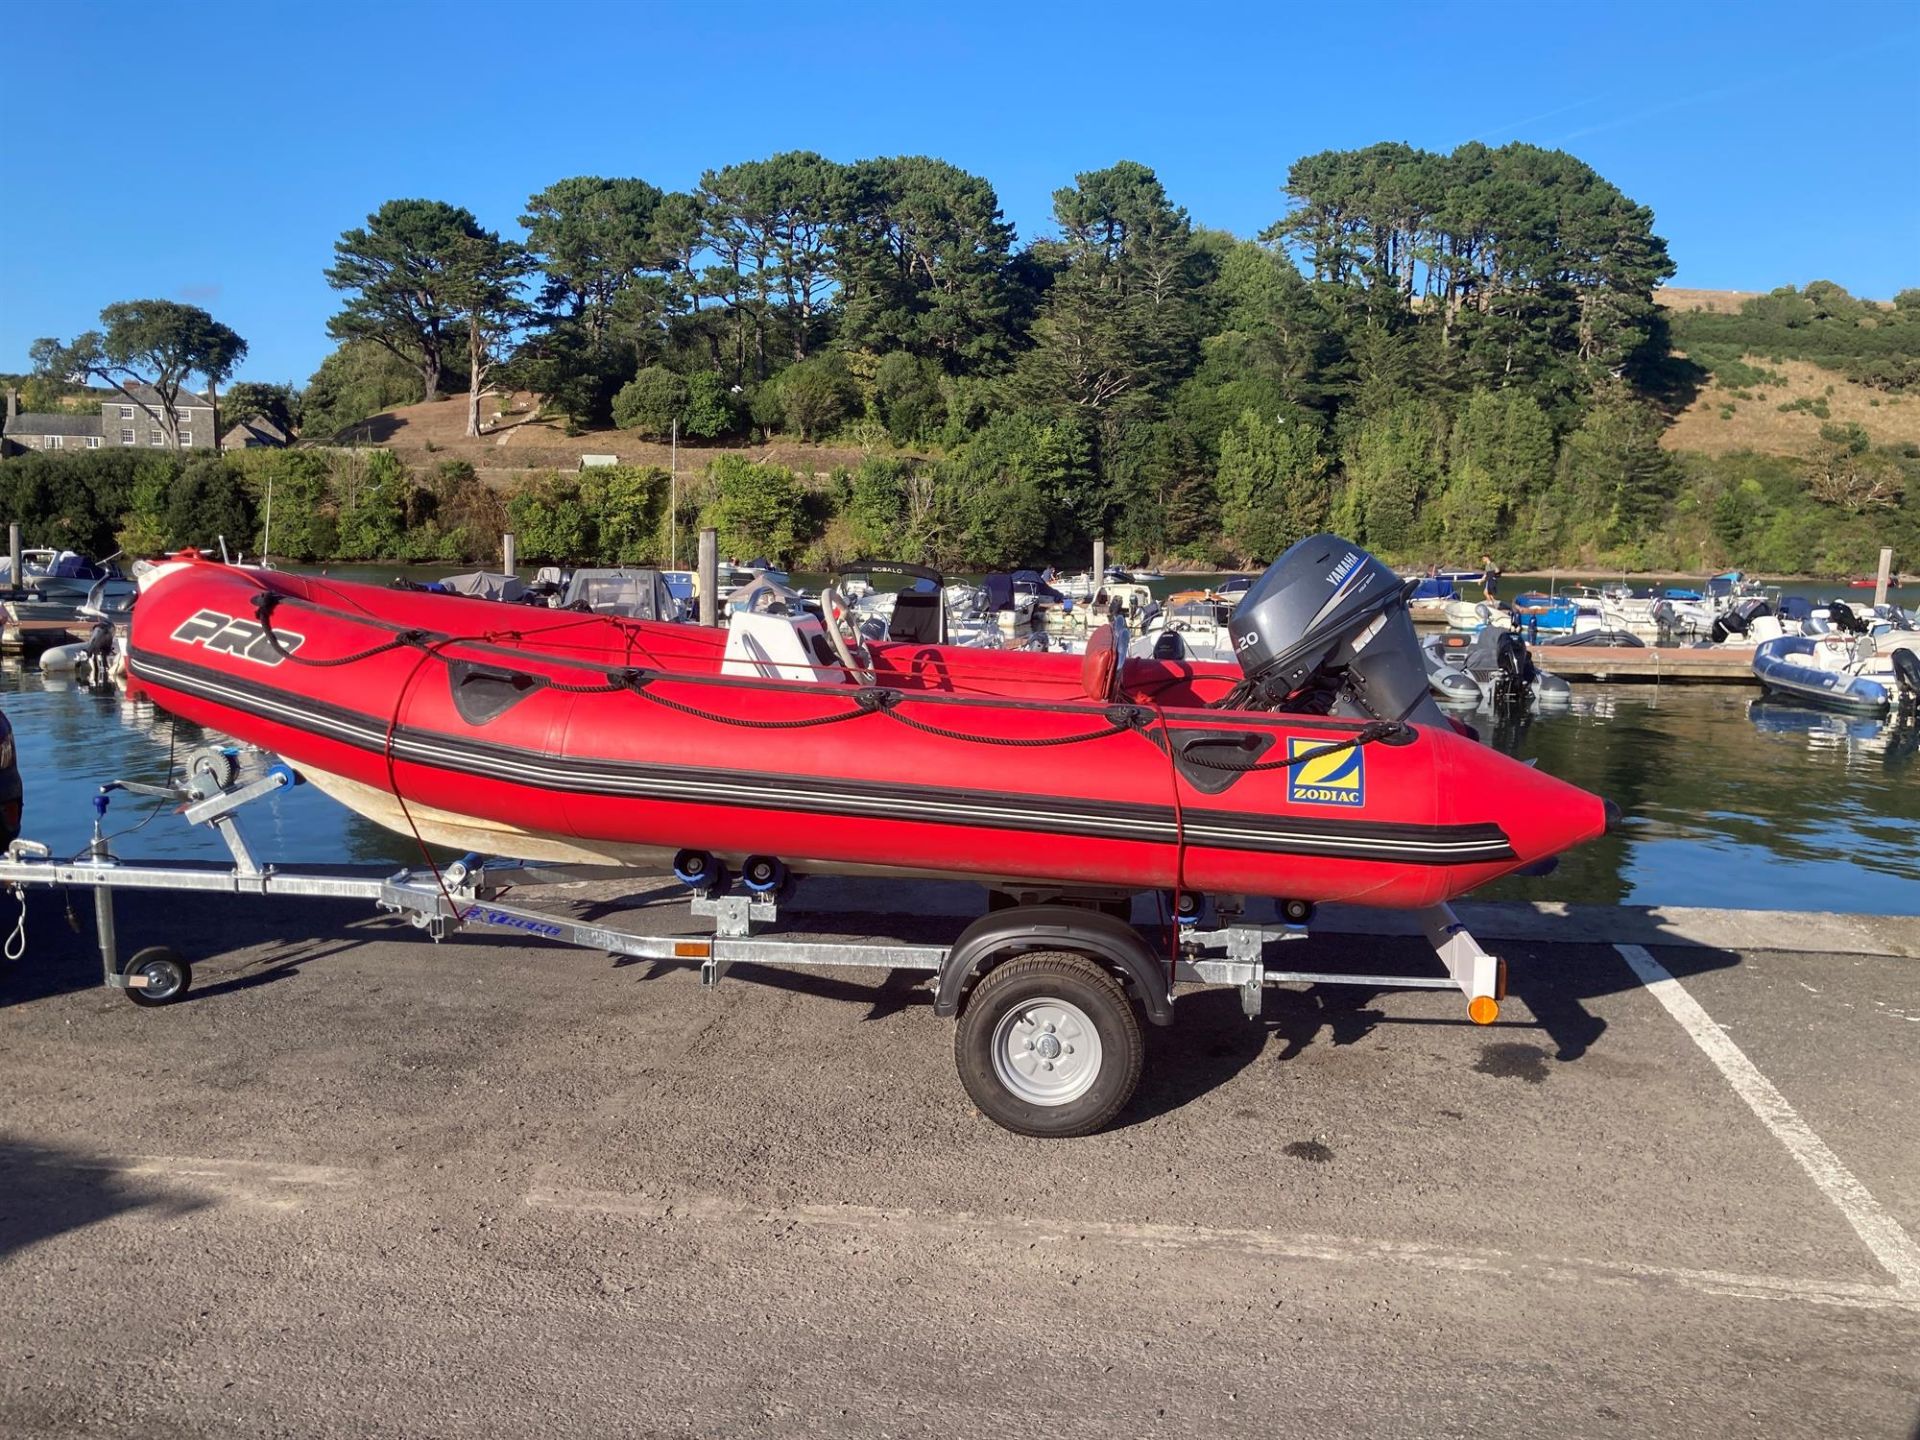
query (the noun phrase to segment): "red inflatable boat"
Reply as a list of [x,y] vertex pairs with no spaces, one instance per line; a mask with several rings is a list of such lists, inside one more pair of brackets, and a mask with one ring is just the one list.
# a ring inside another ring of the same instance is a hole
[[[1311,644],[1279,647],[1249,630],[1238,641],[1261,667],[1118,658],[1102,630],[1087,657],[910,644],[849,645],[849,633],[810,614],[737,616],[724,631],[399,591],[202,562],[177,563],[152,579],[135,608],[129,664],[133,679],[168,711],[281,755],[313,783],[366,817],[429,841],[503,858],[652,865],[679,852],[702,852],[728,864],[774,856],[792,871],[905,873],[1060,886],[1168,888],[1416,908],[1445,900],[1601,834],[1612,811],[1602,800],[1476,743],[1411,698],[1386,707],[1385,622],[1402,623],[1384,566],[1326,536],[1329,544],[1291,569],[1315,570],[1313,595],[1297,584],[1286,603],[1319,611],[1296,627]],[[1240,606],[1248,625],[1279,614],[1277,564]],[[1316,714],[1285,711],[1332,677],[1344,688]]]

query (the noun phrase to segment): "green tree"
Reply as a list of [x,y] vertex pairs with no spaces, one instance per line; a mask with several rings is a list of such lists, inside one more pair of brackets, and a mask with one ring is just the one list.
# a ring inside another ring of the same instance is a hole
[[338,527],[338,558],[353,560],[401,560],[413,557],[412,524],[417,514],[412,504],[413,481],[403,463],[390,450],[366,451],[361,472],[351,476]]
[[223,407],[224,424],[241,423],[259,415],[272,422],[291,437],[298,431],[302,409],[302,395],[289,383],[239,382],[228,388]]
[[166,516],[167,543],[173,547],[193,545],[217,554],[223,539],[231,553],[242,551],[250,545],[256,532],[253,502],[236,474],[222,461],[211,456],[189,460],[169,492]]
[[1563,445],[1560,465],[1570,513],[1578,517],[1575,530],[1606,546],[1636,540],[1652,523],[1672,494],[1675,476],[1671,460],[1659,444],[1664,421],[1653,407],[1636,399],[1623,387],[1615,387],[1603,396]]
[[1470,396],[1453,430],[1450,474],[1441,509],[1441,527],[1455,555],[1478,554],[1492,546],[1505,529],[1508,518],[1551,483],[1555,453],[1552,431],[1544,413],[1531,397],[1517,391],[1494,392],[1479,389]]
[[1340,528],[1353,530],[1368,546],[1390,553],[1405,553],[1426,538],[1422,512],[1441,487],[1447,434],[1444,417],[1435,406],[1416,401],[1407,401],[1360,419],[1351,426],[1342,450],[1347,483],[1341,502]]
[[1004,221],[995,192],[987,180],[923,155],[859,161],[847,172],[845,216],[833,258],[844,344],[880,353],[900,352],[935,363],[951,375],[1000,368],[1017,347],[1015,297],[1010,274],[1013,227]]
[[1075,185],[1055,192],[1054,211],[1063,236],[1057,251],[1061,269],[1043,303],[1033,331],[1035,346],[1025,362],[1027,392],[1041,404],[1074,408],[1095,416],[1136,413],[1167,393],[1192,363],[1199,313],[1196,302],[1201,266],[1188,215],[1170,202],[1153,171],[1134,162],[1122,162],[1106,170],[1081,174]]
[[805,539],[805,495],[791,471],[778,465],[754,463],[732,454],[717,456],[708,469],[713,495],[709,522],[718,529],[721,548],[735,557],[765,555],[782,565],[791,559]]
[[330,458],[325,452],[310,450],[267,451],[256,460],[249,456],[248,486],[264,526],[271,501],[271,532],[256,539],[255,548],[283,558],[308,562],[333,558],[339,540],[337,508],[332,495]]
[[1300,538],[1326,528],[1330,504],[1329,467],[1318,425],[1303,411],[1269,421],[1249,409],[1222,435],[1216,484],[1224,533],[1240,558],[1269,560]]
[[945,530],[953,538],[953,551],[941,558],[997,568],[1026,563],[1078,549],[1088,535],[1105,529],[1107,498],[1093,478],[1091,448],[1085,431],[1072,419],[1029,410],[994,416],[981,430],[939,465],[937,472]]
[[869,455],[852,475],[846,511],[857,553],[868,558],[894,555],[905,537],[909,482],[913,468],[903,460]]
[[579,484],[580,505],[592,519],[594,554],[612,564],[637,564],[660,558],[656,545],[669,496],[669,475],[657,467],[613,466],[584,471]]
[[[216,405],[216,444],[218,391],[247,353],[247,344],[239,335],[198,307],[165,300],[141,300],[110,304],[99,313],[104,330],[84,332],[68,345],[51,338],[36,340],[30,348],[36,374],[64,379],[91,378],[107,383],[141,409],[166,436],[170,449],[179,447],[178,396],[192,375],[205,376],[209,397]],[[144,396],[148,387],[157,398],[157,407]]]
[[879,358],[873,374],[873,404],[878,417],[894,441],[903,445],[920,444],[938,431],[945,421],[945,404],[939,381],[939,369],[934,363],[903,351],[895,351]]
[[345,231],[334,246],[336,261],[324,272],[328,285],[347,294],[342,310],[328,321],[328,333],[337,340],[369,340],[416,367],[424,400],[439,399],[444,374],[466,332],[475,260],[499,239],[482,228],[470,211],[435,200],[390,200],[369,216],[365,227]]
[[659,440],[668,438],[675,422],[684,419],[689,406],[690,388],[685,378],[661,366],[643,368],[615,397],[612,408],[615,424]]
[[651,272],[663,270],[670,263],[654,227],[663,194],[644,180],[576,177],[557,182],[531,197],[520,223],[528,230],[527,248],[537,256],[546,281],[539,300],[551,319],[576,324],[595,353],[607,347],[617,306],[625,293]]
[[717,261],[702,273],[699,291],[720,301],[732,332],[732,366],[735,379],[768,377],[771,356],[784,346],[795,360],[806,359],[823,336],[832,290],[832,259],[836,220],[844,208],[845,169],[811,152],[785,152],[764,160],[733,165],[703,174],[700,192],[706,249]]
[[325,358],[309,381],[300,401],[304,434],[329,440],[374,415],[409,402],[420,392],[417,368],[371,340],[352,340],[341,344]]
[[780,374],[777,383],[783,422],[798,432],[802,440],[819,440],[836,428],[854,408],[858,397],[844,362],[838,355],[824,355],[792,364]]
[[683,431],[691,437],[710,440],[724,438],[738,432],[742,422],[740,406],[736,397],[719,375],[711,371],[697,371],[686,377],[687,397],[685,401]]
[[152,456],[150,462],[133,471],[124,510],[115,538],[118,549],[128,556],[158,556],[168,549],[170,537],[169,508],[175,486],[180,477],[181,465],[172,457]]
[[578,563],[595,557],[596,537],[590,510],[583,501],[578,476],[550,473],[530,479],[509,499],[507,511],[520,552],[529,559],[564,564]]
[[537,255],[544,280],[537,299],[537,329],[514,357],[513,383],[536,390],[576,422],[605,421],[615,391],[649,355],[660,349],[663,328],[681,308],[685,290],[668,279],[681,262],[672,208],[658,189],[638,179],[575,177],[555,183],[530,198],[521,222],[528,230],[528,249]]
[[476,438],[482,434],[481,399],[490,375],[505,357],[512,338],[531,313],[519,287],[532,266],[532,258],[522,246],[485,231],[462,241],[455,249],[447,294],[467,338],[468,401],[466,435]]

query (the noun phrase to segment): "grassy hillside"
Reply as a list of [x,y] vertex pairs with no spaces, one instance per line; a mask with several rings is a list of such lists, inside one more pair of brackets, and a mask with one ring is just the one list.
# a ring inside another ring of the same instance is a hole
[[1740,357],[1744,370],[1708,375],[1692,403],[1674,417],[1661,440],[1667,450],[1718,456],[1746,452],[1783,456],[1807,456],[1819,446],[1823,424],[1857,424],[1864,429],[1875,447],[1920,446],[1920,395],[1889,393],[1850,381],[1843,375],[1810,362],[1751,355]]
[[[485,397],[482,414],[489,432],[478,438],[466,436],[466,398],[460,397],[390,409],[344,429],[334,438],[342,445],[372,445],[391,450],[414,468],[455,460],[469,465],[480,478],[497,487],[507,487],[531,471],[574,471],[585,454],[613,454],[622,466],[667,468],[672,460],[671,447],[610,427],[581,429],[559,417],[540,414],[539,398],[525,391]],[[758,462],[775,463],[805,475],[824,476],[836,468],[857,466],[869,451],[858,446],[831,443],[809,444],[779,438],[768,444],[705,445],[688,442],[678,447],[681,472],[701,471],[716,454],[736,453]]]

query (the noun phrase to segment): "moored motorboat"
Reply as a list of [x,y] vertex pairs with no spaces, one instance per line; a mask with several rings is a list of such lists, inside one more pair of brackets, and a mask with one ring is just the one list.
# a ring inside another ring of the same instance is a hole
[[1252,586],[1232,621],[1240,665],[1121,659],[1113,626],[1080,658],[916,644],[862,646],[834,622],[809,615],[737,614],[726,631],[411,594],[205,563],[180,564],[152,583],[135,613],[131,672],[153,700],[175,713],[273,751],[348,806],[405,834],[494,856],[649,865],[684,851],[732,864],[775,855],[790,871],[917,874],[1123,889],[1175,888],[1411,907],[1441,902],[1599,835],[1612,814],[1601,799],[1472,742],[1434,709],[1397,576],[1345,540],[1321,535],[1299,543]]
[[1894,649],[1882,658],[1872,648],[1841,634],[1821,636],[1784,636],[1762,642],[1755,649],[1752,669],[1767,692],[1823,708],[1855,714],[1880,714],[1896,707],[1910,708],[1920,703],[1920,656],[1907,649]]
[[1449,606],[1457,602],[1462,598],[1454,582],[1450,578],[1434,575],[1412,579],[1408,602],[1410,614],[1416,623],[1445,623]]
[[1467,642],[1469,637],[1461,635],[1430,635],[1423,640],[1422,647],[1430,688],[1438,704],[1477,709],[1486,698],[1480,683],[1460,664],[1455,664],[1449,657],[1449,649],[1462,650],[1462,643],[1450,646],[1449,642]]
[[1539,668],[1526,644],[1515,633],[1489,626],[1473,634],[1454,632],[1429,637],[1423,644],[1431,686],[1438,697],[1444,688],[1450,699],[1465,704],[1467,689],[1446,679],[1447,670],[1466,676],[1477,692],[1473,703],[1484,704],[1497,712],[1559,708],[1571,702],[1571,686],[1564,678]]

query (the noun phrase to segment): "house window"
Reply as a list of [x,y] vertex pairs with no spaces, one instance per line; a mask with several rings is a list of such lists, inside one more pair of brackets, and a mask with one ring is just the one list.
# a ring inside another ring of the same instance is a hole
[[191,422],[191,411],[186,408],[177,408],[175,412],[177,422],[183,424]]
[[63,447],[63,437],[59,435],[49,435],[45,437],[45,448],[52,449],[58,449]]
[[152,446],[162,446],[166,443],[164,433],[160,430],[154,429],[149,431],[149,444]]
[[94,436],[90,436],[86,438],[86,448],[92,449],[100,447],[101,443],[100,437]]
[[193,440],[191,431],[183,429],[180,433],[180,442],[181,448],[192,448]]
[[134,418],[134,407],[130,405],[124,405],[120,407],[120,418],[123,420],[130,420]]
[[121,427],[120,432],[120,444],[130,447],[136,443],[136,435],[133,427]]

